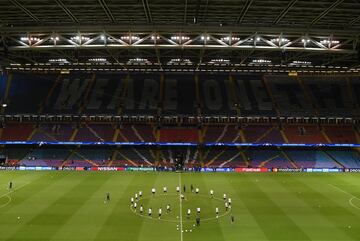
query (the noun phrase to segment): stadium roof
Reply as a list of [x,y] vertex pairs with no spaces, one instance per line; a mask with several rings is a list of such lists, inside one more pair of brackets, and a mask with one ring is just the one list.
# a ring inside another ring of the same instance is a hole
[[341,0],[305,1],[295,0],[285,1],[245,0],[240,1],[234,0],[132,0],[79,0],[75,1],[63,0],[9,0],[0,2],[1,64],[7,66],[11,64],[61,64],[65,65],[80,64],[93,64],[117,65],[126,70],[134,65],[138,68],[153,68],[160,69],[175,68],[179,65],[190,70],[211,69],[237,70],[243,65],[265,65],[301,66],[308,69],[314,66],[338,66],[352,68],[359,68],[360,0]]

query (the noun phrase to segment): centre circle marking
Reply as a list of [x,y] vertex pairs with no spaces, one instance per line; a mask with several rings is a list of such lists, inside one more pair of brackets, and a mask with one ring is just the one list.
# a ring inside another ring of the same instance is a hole
[[353,203],[354,200],[360,200],[360,199],[356,197],[353,197],[349,199],[349,204],[353,207],[357,209],[360,209],[360,207]]
[[[156,217],[152,217],[157,215],[157,214],[153,212],[153,216],[148,216],[148,214],[144,210],[143,214],[140,214],[139,211],[135,211],[140,209],[139,208],[139,207],[135,210],[131,204],[130,206],[130,210],[136,215],[140,217],[145,218],[152,220],[156,220],[166,222],[179,223],[180,221],[181,220],[173,219],[167,219],[163,217],[167,215],[166,209],[160,219]],[[150,199],[155,198],[161,196],[174,196],[178,197],[179,195],[180,194],[169,193],[165,194],[161,193],[163,194],[158,194],[154,196],[150,195],[139,198],[137,202],[141,201],[139,200]],[[231,212],[231,208],[228,209],[228,210],[223,213],[222,213],[216,217],[217,216],[206,218],[202,218],[201,221],[209,221],[218,219],[223,217],[227,215]],[[213,199],[222,203],[223,204],[224,203],[223,199],[222,199],[215,197],[209,197],[208,195],[198,194],[191,193],[191,195],[196,197],[197,196],[203,198],[209,199]],[[195,221],[193,220],[182,220],[182,223],[192,223]],[[186,199],[186,194],[185,196],[185,201]]]

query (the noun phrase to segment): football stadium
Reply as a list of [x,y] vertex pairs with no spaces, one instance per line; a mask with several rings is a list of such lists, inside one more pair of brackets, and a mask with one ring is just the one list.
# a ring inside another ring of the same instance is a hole
[[0,8],[0,241],[296,241],[360,241],[360,0],[76,0],[1,0]]

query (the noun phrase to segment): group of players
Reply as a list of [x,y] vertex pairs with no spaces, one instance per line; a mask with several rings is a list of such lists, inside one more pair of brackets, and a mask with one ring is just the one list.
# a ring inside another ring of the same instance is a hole
[[[144,208],[142,204],[138,207],[138,202],[140,198],[141,198],[143,194],[142,191],[137,192],[139,193],[135,193],[135,195],[130,199],[131,205],[135,212],[139,211],[142,216],[144,213]],[[225,192],[223,195],[224,205],[227,212],[230,208],[231,210],[231,205],[232,201],[231,198],[227,198],[227,194]],[[180,194],[180,198],[183,200],[185,199],[185,195],[183,193],[187,193],[186,192],[186,187],[184,184],[183,188],[183,192],[182,194],[180,191],[180,187],[178,185],[176,188],[176,192]],[[200,224],[200,218],[201,208],[197,206],[196,211],[196,223],[198,227]],[[191,184],[190,186],[191,192],[195,192],[197,194],[200,192],[199,188],[193,188],[195,187]],[[153,211],[151,207],[149,207],[147,211],[147,215],[150,217],[154,216],[153,215]],[[158,218],[160,219],[163,213],[163,211],[161,207],[158,210]],[[166,212],[169,213],[171,212],[171,208],[170,204],[166,204]],[[215,206],[215,210],[216,218],[219,218],[219,208]],[[187,219],[190,219],[191,215],[191,209],[187,209]],[[164,187],[163,188],[163,194],[167,194],[168,190],[166,186]],[[151,192],[154,197],[156,193],[156,188],[152,188]],[[210,197],[213,198],[214,196],[214,191],[210,189]],[[231,221],[234,222],[234,219],[232,215],[231,217]]]

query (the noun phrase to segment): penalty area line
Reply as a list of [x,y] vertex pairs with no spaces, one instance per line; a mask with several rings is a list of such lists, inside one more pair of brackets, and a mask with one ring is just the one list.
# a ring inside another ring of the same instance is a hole
[[360,207],[354,204],[353,201],[355,199],[356,199],[360,200],[360,198],[359,198],[352,194],[332,184],[328,184],[331,186],[341,192],[350,196],[351,196],[351,197],[348,202],[349,202],[350,206],[354,207],[355,208],[360,210]]
[[29,184],[31,183],[26,183],[22,185],[17,188],[12,189],[12,190],[4,194],[0,195],[0,198],[7,196],[12,193],[24,187]]
[[8,200],[5,204],[1,205],[0,204],[0,208],[2,208],[8,205],[12,200],[11,196],[9,194],[13,193],[13,192],[17,191],[22,188],[29,184],[30,183],[26,183],[22,185],[17,188],[15,188],[12,190],[7,192],[7,193],[0,195],[0,199],[1,198],[7,197],[8,199]]

